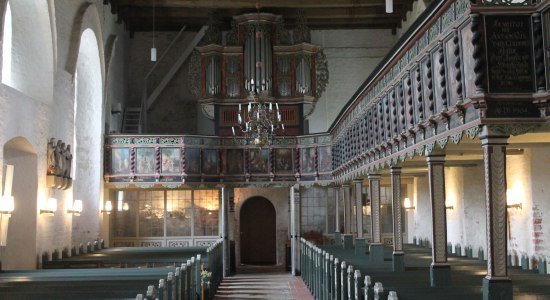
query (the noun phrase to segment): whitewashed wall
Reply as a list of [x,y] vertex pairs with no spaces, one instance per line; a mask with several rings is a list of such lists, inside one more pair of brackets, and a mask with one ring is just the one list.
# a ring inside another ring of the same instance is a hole
[[[53,192],[58,201],[58,209],[54,217],[39,215],[39,209],[43,208],[50,191],[46,186],[46,145],[50,137],[62,140],[72,145],[74,130],[74,73],[77,67],[80,36],[85,29],[90,28],[97,38],[97,53],[99,53],[100,69],[95,71],[102,90],[99,94],[95,90],[93,97],[100,98],[95,104],[94,110],[99,112],[99,118],[95,118],[94,125],[98,130],[93,132],[94,150],[89,155],[89,161],[82,168],[91,172],[92,176],[86,180],[91,189],[79,195],[86,201],[101,203],[102,175],[102,162],[101,143],[105,120],[110,117],[109,109],[104,108],[105,48],[106,40],[111,35],[120,36],[119,43],[124,44],[127,37],[122,24],[115,24],[116,16],[111,15],[109,6],[103,7],[103,1],[67,0],[33,1],[24,1],[16,0],[11,7],[14,17],[14,27],[33,28],[25,31],[25,36],[16,36],[18,32],[14,30],[12,58],[12,66],[13,74],[19,74],[26,85],[0,86],[0,146],[16,137],[22,137],[28,141],[37,157],[37,168],[29,177],[37,176],[36,193],[35,206],[19,206],[20,201],[29,201],[26,195],[14,195],[17,209],[14,213],[14,220],[20,209],[22,215],[26,215],[30,209],[36,222],[36,228],[28,228],[21,238],[35,241],[35,254],[31,260],[32,265],[36,265],[36,258],[44,251],[61,250],[93,238],[101,238],[99,231],[101,220],[99,211],[88,211],[79,221],[100,224],[91,228],[85,228],[86,234],[77,238],[73,236],[73,217],[65,212],[68,206],[73,200],[73,189]],[[121,77],[109,84],[109,92],[114,95],[124,95],[126,89],[125,78]],[[17,17],[20,4],[38,14],[37,18]],[[4,260],[4,253],[8,253],[9,245],[0,252],[0,259]],[[113,63],[120,68],[125,62],[121,59]],[[0,150],[0,161],[5,162],[2,146]],[[29,267],[29,265],[10,266],[11,268]],[[32,63],[38,59],[41,63]],[[10,231],[8,235],[15,233]]]
[[289,226],[290,222],[289,201],[289,188],[239,188],[234,190],[234,198],[235,208],[234,219],[229,222],[235,225],[229,230],[232,231],[230,238],[234,239],[236,245],[235,249],[236,263],[238,267],[241,261],[240,248],[240,210],[244,202],[248,199],[258,196],[266,198],[272,203],[275,208],[276,214],[276,248],[277,265],[284,266],[285,260],[285,247],[286,243],[289,238]]

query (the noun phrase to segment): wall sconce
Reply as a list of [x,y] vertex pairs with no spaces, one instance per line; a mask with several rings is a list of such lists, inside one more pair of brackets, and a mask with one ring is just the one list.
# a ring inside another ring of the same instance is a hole
[[[14,198],[12,195],[13,173],[14,169],[14,165],[6,165],[6,172],[3,196],[0,197],[0,246],[7,246],[7,238],[8,232],[9,220],[14,209]],[[0,180],[0,195],[1,193],[2,185]]]
[[53,216],[54,214],[57,210],[57,199],[52,196],[50,197],[49,197],[46,203],[46,208],[44,209],[40,209],[40,214],[44,214],[48,216]]
[[11,196],[4,195],[0,200],[0,214],[5,215],[11,215],[14,209],[14,198],[15,197]]
[[415,206],[411,204],[411,202],[409,198],[405,198],[404,201],[404,208],[407,210],[415,209]]
[[512,204],[507,204],[507,208],[511,208],[522,209],[522,203],[516,203]]
[[116,115],[121,114],[122,112],[122,104],[120,103],[114,103],[111,108],[111,114]]
[[122,209],[124,210],[122,211],[127,211],[129,210],[129,206],[128,202],[124,202],[123,205]]
[[507,208],[523,209],[522,208],[522,202],[520,201],[519,192],[509,189],[507,191],[507,196],[506,200],[507,204]]
[[109,214],[111,214],[112,210],[112,202],[110,200],[106,200],[108,201],[105,201],[104,209],[101,212]]
[[[5,215],[11,215],[14,209],[14,198],[12,195],[13,176],[14,166],[12,165],[6,165],[6,170],[5,187],[3,195],[0,199],[0,214]],[[1,190],[1,183],[0,188]]]
[[74,202],[72,206],[72,209],[68,209],[67,212],[67,213],[72,214],[76,216],[80,216],[80,215],[82,211],[83,206],[82,204],[82,200],[74,200]]

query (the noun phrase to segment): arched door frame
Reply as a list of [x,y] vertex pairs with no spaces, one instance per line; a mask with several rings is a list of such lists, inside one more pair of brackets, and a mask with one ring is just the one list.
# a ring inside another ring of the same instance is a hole
[[[277,264],[277,245],[276,241],[277,229],[277,211],[275,206],[273,202],[264,196],[256,195],[257,196],[252,196],[243,201],[239,209],[239,243],[241,247],[240,256],[240,263],[246,263],[244,247],[246,247],[246,243],[243,243],[243,238],[242,234],[245,230],[246,224],[243,224],[243,220],[245,221],[246,217],[242,218],[247,214],[242,215],[247,206],[251,204],[251,201],[256,201],[260,200],[269,205],[271,215],[272,213],[272,218],[269,219],[272,220],[273,231],[269,235],[272,239],[273,243],[272,247],[270,247],[272,251],[265,254],[273,257],[270,258],[269,264]],[[265,233],[266,235],[269,233]],[[254,262],[251,263],[254,264]]]

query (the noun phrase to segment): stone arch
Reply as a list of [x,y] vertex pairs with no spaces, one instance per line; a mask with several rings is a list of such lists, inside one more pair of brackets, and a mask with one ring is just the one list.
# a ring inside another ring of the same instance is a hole
[[72,152],[75,166],[73,177],[73,198],[83,201],[83,210],[80,217],[73,219],[73,244],[96,239],[100,235],[99,202],[101,195],[101,177],[102,155],[102,145],[103,95],[103,73],[101,57],[101,52],[98,46],[97,36],[92,29],[87,28],[82,33],[78,51],[78,56],[75,69],[74,126],[73,148]]
[[[12,24],[11,73],[11,81],[4,83],[18,90],[24,94],[41,102],[50,103],[53,101],[53,94],[55,63],[55,43],[54,39],[55,37],[51,15],[53,8],[52,3],[48,1],[22,0],[9,1],[13,23]],[[2,33],[4,30],[4,22],[6,15],[8,0],[0,2],[0,9],[2,9]]]
[[77,67],[77,63],[82,35],[86,29],[92,30],[96,36],[97,48],[99,49],[99,53],[101,65],[102,84],[104,89],[105,67],[105,52],[103,42],[103,37],[101,27],[101,19],[96,4],[88,2],[81,6],[73,24],[71,36],[71,40],[69,44],[69,50],[65,70],[74,76]]
[[14,210],[9,221],[7,240],[7,245],[0,254],[0,259],[2,263],[2,268],[7,270],[14,269],[32,269],[36,268],[36,248],[37,202],[38,179],[37,172],[37,154],[34,147],[26,138],[20,136],[10,139],[3,147],[3,161],[4,165],[9,164],[14,166],[13,184],[12,193],[14,200]]

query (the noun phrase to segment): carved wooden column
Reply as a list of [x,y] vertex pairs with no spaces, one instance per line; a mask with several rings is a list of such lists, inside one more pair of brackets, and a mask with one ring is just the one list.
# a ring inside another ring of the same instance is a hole
[[344,184],[341,189],[342,191],[344,206],[344,234],[343,236],[344,248],[349,248],[353,247],[353,238],[351,232],[351,218],[353,217],[352,210],[350,195],[350,185]]
[[369,185],[369,189],[371,210],[371,242],[369,246],[370,258],[371,262],[377,262],[382,263],[384,258],[383,255],[383,245],[381,241],[380,210],[380,174],[368,174]]
[[233,188],[221,187],[221,222],[222,226],[220,235],[223,240],[223,277],[229,276],[230,266],[230,260],[229,262],[230,257],[229,252],[230,252],[229,241],[229,225],[228,221],[229,211],[229,200],[230,196],[233,192]]
[[431,286],[441,286],[450,284],[450,266],[447,262],[447,233],[446,216],[445,193],[445,176],[444,171],[445,155],[431,155],[426,158],[428,166],[431,207],[432,223],[432,263],[430,269]]
[[509,136],[497,131],[486,125],[484,126],[480,135],[481,142],[484,154],[484,162],[485,184],[487,243],[487,275],[483,280],[483,299],[513,299],[512,283],[507,273],[507,217],[506,194],[506,150],[507,140]]
[[300,203],[300,193],[298,184],[290,187],[290,214],[291,222],[290,226],[291,238],[291,269],[292,275],[296,276],[299,275],[298,269],[300,264],[299,249],[300,241],[299,243],[301,229],[299,221],[300,219],[300,212],[299,208],[301,204]]
[[363,235],[363,222],[362,199],[362,183],[363,183],[362,179],[353,180],[355,201],[356,209],[356,219],[357,235],[355,241],[355,255],[364,255],[366,252],[366,244],[365,239]]
[[404,257],[402,235],[402,223],[401,190],[401,167],[392,167],[390,171],[391,176],[392,198],[392,206],[393,228],[393,242],[394,246],[393,259],[393,268],[394,272],[399,272],[404,271]]
[[335,231],[334,235],[335,241],[335,245],[341,245],[342,243],[342,239],[340,229],[340,218],[339,211],[340,203],[339,205],[340,199],[340,187],[336,187],[334,188],[335,192]]

